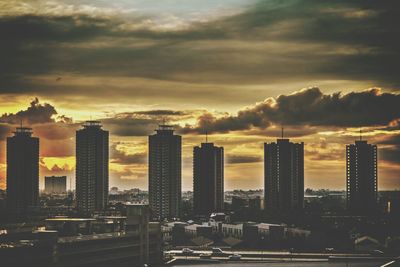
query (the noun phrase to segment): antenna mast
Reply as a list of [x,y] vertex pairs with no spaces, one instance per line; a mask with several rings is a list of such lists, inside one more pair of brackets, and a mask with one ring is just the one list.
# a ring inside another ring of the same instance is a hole
[[207,131],[205,132],[206,138],[206,143],[208,143],[208,132]]
[[284,136],[284,128],[282,125],[281,132],[281,137],[283,140]]

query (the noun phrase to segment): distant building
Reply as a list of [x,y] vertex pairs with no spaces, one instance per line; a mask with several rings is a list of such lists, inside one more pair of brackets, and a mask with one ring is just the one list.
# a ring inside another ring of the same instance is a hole
[[18,127],[14,133],[14,136],[7,138],[7,202],[8,210],[13,213],[20,214],[28,212],[29,208],[35,206],[39,206],[39,138],[32,137],[32,129],[28,128]]
[[260,196],[257,196],[253,198],[249,198],[248,203],[249,201],[249,208],[255,210],[262,210],[264,205],[263,204],[264,201],[263,200]]
[[350,212],[364,214],[369,213],[377,207],[378,188],[377,187],[378,183],[377,150],[377,145],[368,144],[367,141],[360,140],[355,142],[355,144],[346,145],[346,174],[347,186],[346,191],[347,207]]
[[66,193],[67,189],[66,191],[67,177],[65,176],[46,176],[45,179],[45,192],[50,194],[55,193]]
[[119,191],[118,187],[111,187],[110,191],[109,192],[109,193],[114,195],[119,193]]
[[265,178],[264,183],[265,205],[265,209],[274,210],[286,211],[303,208],[304,194],[304,143],[295,143],[289,142],[289,139],[285,139],[278,139],[276,143],[264,143],[264,166]]
[[174,131],[172,126],[164,125],[160,125],[155,134],[149,136],[149,204],[152,214],[153,219],[160,220],[167,218],[178,218],[180,214],[181,190],[181,136],[173,134]]
[[233,196],[232,199],[231,209],[234,211],[236,211],[250,207],[249,206],[249,202],[247,197],[245,197]]
[[199,146],[194,147],[193,154],[193,173],[194,211],[195,215],[200,215],[209,216],[211,213],[223,211],[224,203],[224,151],[222,147],[217,147],[212,143],[202,143],[200,148]]
[[90,214],[95,211],[101,211],[106,209],[108,201],[109,173],[109,168],[108,164],[109,158],[109,132],[101,129],[102,126],[100,122],[96,121],[88,121],[83,124],[83,129],[78,130],[76,133],[76,187],[77,207],[79,212],[83,214]]

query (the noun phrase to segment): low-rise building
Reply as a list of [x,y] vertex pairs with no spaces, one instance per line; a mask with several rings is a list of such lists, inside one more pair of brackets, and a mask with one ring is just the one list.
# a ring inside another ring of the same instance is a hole
[[127,205],[125,216],[115,216],[91,218],[70,218],[62,217],[47,219],[45,229],[28,233],[5,234],[0,236],[0,257],[5,266],[43,266],[47,267],[80,266],[100,266],[113,265],[121,267],[128,266],[142,266],[146,264],[155,265],[160,263],[162,258],[161,235],[161,230],[159,222],[149,222],[149,210],[147,205]]

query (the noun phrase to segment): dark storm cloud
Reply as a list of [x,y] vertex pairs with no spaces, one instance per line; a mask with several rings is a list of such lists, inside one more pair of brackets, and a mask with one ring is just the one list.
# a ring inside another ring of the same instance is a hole
[[3,114],[0,118],[0,122],[12,124],[20,124],[21,122],[27,124],[32,124],[45,123],[54,122],[54,117],[57,113],[56,109],[51,105],[47,103],[41,104],[36,97],[30,104],[30,105],[26,110],[22,110],[14,114],[12,113],[7,113]]
[[391,163],[400,164],[400,145],[396,145],[396,146],[380,148],[378,146],[378,156],[379,160],[381,160],[386,161]]
[[155,119],[141,118],[137,118],[128,116],[124,116],[118,115],[118,116],[110,118],[103,119],[101,120],[104,125],[104,128],[108,130],[113,134],[119,136],[143,136],[148,135],[154,131],[160,123],[160,120]]
[[311,88],[289,95],[282,95],[277,98],[275,106],[271,106],[267,103],[261,104],[258,108],[262,109],[264,114],[273,121],[285,124],[294,125],[300,124],[323,126],[329,126],[350,127],[384,125],[400,117],[400,95],[395,93],[381,93],[379,89],[372,89],[360,92],[353,92],[346,94],[337,93],[329,95],[323,94],[319,88]]
[[390,131],[395,131],[400,130],[400,119],[398,119],[393,121],[388,125],[379,129],[380,130],[387,131],[392,132]]
[[114,143],[116,144],[111,145],[110,150],[111,161],[112,163],[116,163],[124,165],[139,164],[143,164],[147,163],[147,155],[145,152],[141,153],[129,154],[123,151],[118,149],[117,147],[119,143]]
[[310,88],[288,95],[281,95],[274,99],[270,98],[254,106],[240,111],[234,116],[226,116],[221,118],[217,118],[211,114],[207,114],[198,118],[198,123],[197,127],[186,126],[181,132],[196,132],[201,133],[206,130],[209,132],[226,132],[238,130],[247,130],[253,128],[265,129],[272,123],[284,125],[298,125],[346,127],[373,126],[386,125],[400,117],[400,95],[395,93],[382,93],[377,89],[372,89],[360,92],[353,92],[346,94],[337,93],[331,94],[323,94],[319,88]]
[[195,127],[188,125],[184,128],[177,130],[181,133],[198,133],[203,134],[206,132],[212,133],[215,132],[225,133],[230,131],[243,130],[250,130],[253,126],[262,129],[267,128],[270,124],[269,120],[264,116],[258,112],[257,107],[253,110],[245,110],[239,111],[236,116],[226,116],[222,118],[216,118],[213,114],[209,113],[201,115],[198,119],[198,125]]
[[[107,118],[101,119],[106,129],[111,131],[113,135],[122,136],[144,136],[148,135],[152,133],[157,129],[159,125],[164,123],[173,125],[179,120],[191,118],[195,118],[197,114],[203,112],[200,110],[186,110],[182,111],[176,110],[150,110],[146,111],[139,111],[119,113],[111,117]],[[178,130],[179,126],[175,125]]]
[[33,128],[34,135],[50,140],[63,140],[71,138],[75,135],[75,131],[79,128],[78,124],[73,123],[72,118],[67,117],[64,115],[58,115],[56,109],[53,105],[46,103],[40,103],[39,99],[37,98],[30,102],[30,106],[24,110],[21,110],[15,113],[6,113],[0,116],[0,139],[4,139],[6,136],[10,135],[13,129],[22,123],[25,126]]
[[258,156],[254,156],[250,155],[247,156],[243,155],[244,156],[236,155],[227,155],[227,163],[232,164],[249,163],[253,163],[260,162],[262,161],[262,157]]
[[[218,34],[211,34],[209,29],[195,27],[190,30],[168,31],[161,31],[144,28],[140,26],[145,18],[140,17],[124,21],[114,16],[110,17],[94,17],[78,14],[73,16],[39,16],[35,15],[0,18],[0,34],[4,37],[0,45],[0,52],[3,59],[0,63],[0,69],[2,73],[0,77],[0,84],[2,92],[18,92],[43,90],[29,86],[31,82],[24,78],[22,74],[64,73],[62,72],[110,75],[115,75],[164,78],[169,74],[182,67],[189,67],[192,63],[190,56],[180,48],[176,46],[176,42],[201,39],[220,38],[224,31],[218,31]],[[135,48],[135,44],[144,40],[152,44]],[[172,63],[176,61],[181,61],[180,67]]]
[[[0,19],[0,33],[3,39],[0,44],[1,62],[0,91],[5,92],[36,92],[44,90],[48,93],[52,92],[52,88],[38,87],[36,83],[26,78],[27,74],[33,75],[53,73],[77,73],[95,75],[110,75],[197,82],[246,83],[259,83],[275,81],[333,79],[375,80],[381,85],[396,86],[400,85],[397,67],[400,57],[399,5],[397,1],[363,1],[271,0],[263,0],[239,14],[203,23],[194,23],[183,29],[160,29],[146,26],[144,22],[152,19],[141,16],[127,18],[120,16],[92,16],[81,14],[8,16]],[[58,93],[77,93],[71,88],[63,88]]]

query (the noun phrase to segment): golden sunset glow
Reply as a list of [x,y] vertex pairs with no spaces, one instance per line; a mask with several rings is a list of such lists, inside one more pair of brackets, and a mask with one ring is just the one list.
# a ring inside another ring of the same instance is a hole
[[75,134],[85,120],[101,120],[104,129],[110,131],[110,186],[147,189],[147,137],[163,121],[174,126],[177,133],[183,136],[183,190],[191,190],[193,177],[192,162],[193,147],[205,141],[206,131],[209,141],[225,148],[225,189],[258,189],[263,187],[263,142],[272,142],[281,137],[281,127],[284,126],[284,136],[296,142],[305,142],[305,187],[345,189],[345,146],[360,138],[360,128],[364,139],[379,146],[379,189],[400,189],[400,82],[398,72],[399,53],[392,36],[398,36],[398,26],[388,22],[383,32],[374,26],[377,20],[384,23],[391,18],[384,7],[339,0],[333,8],[323,1],[317,2],[297,1],[287,2],[258,0],[188,1],[173,0],[153,2],[143,1],[45,1],[13,0],[0,2],[1,55],[0,70],[0,187],[5,188],[6,172],[6,139],[20,123],[33,128],[34,136],[40,138],[40,174],[42,187],[44,176],[62,174],[75,179]]

